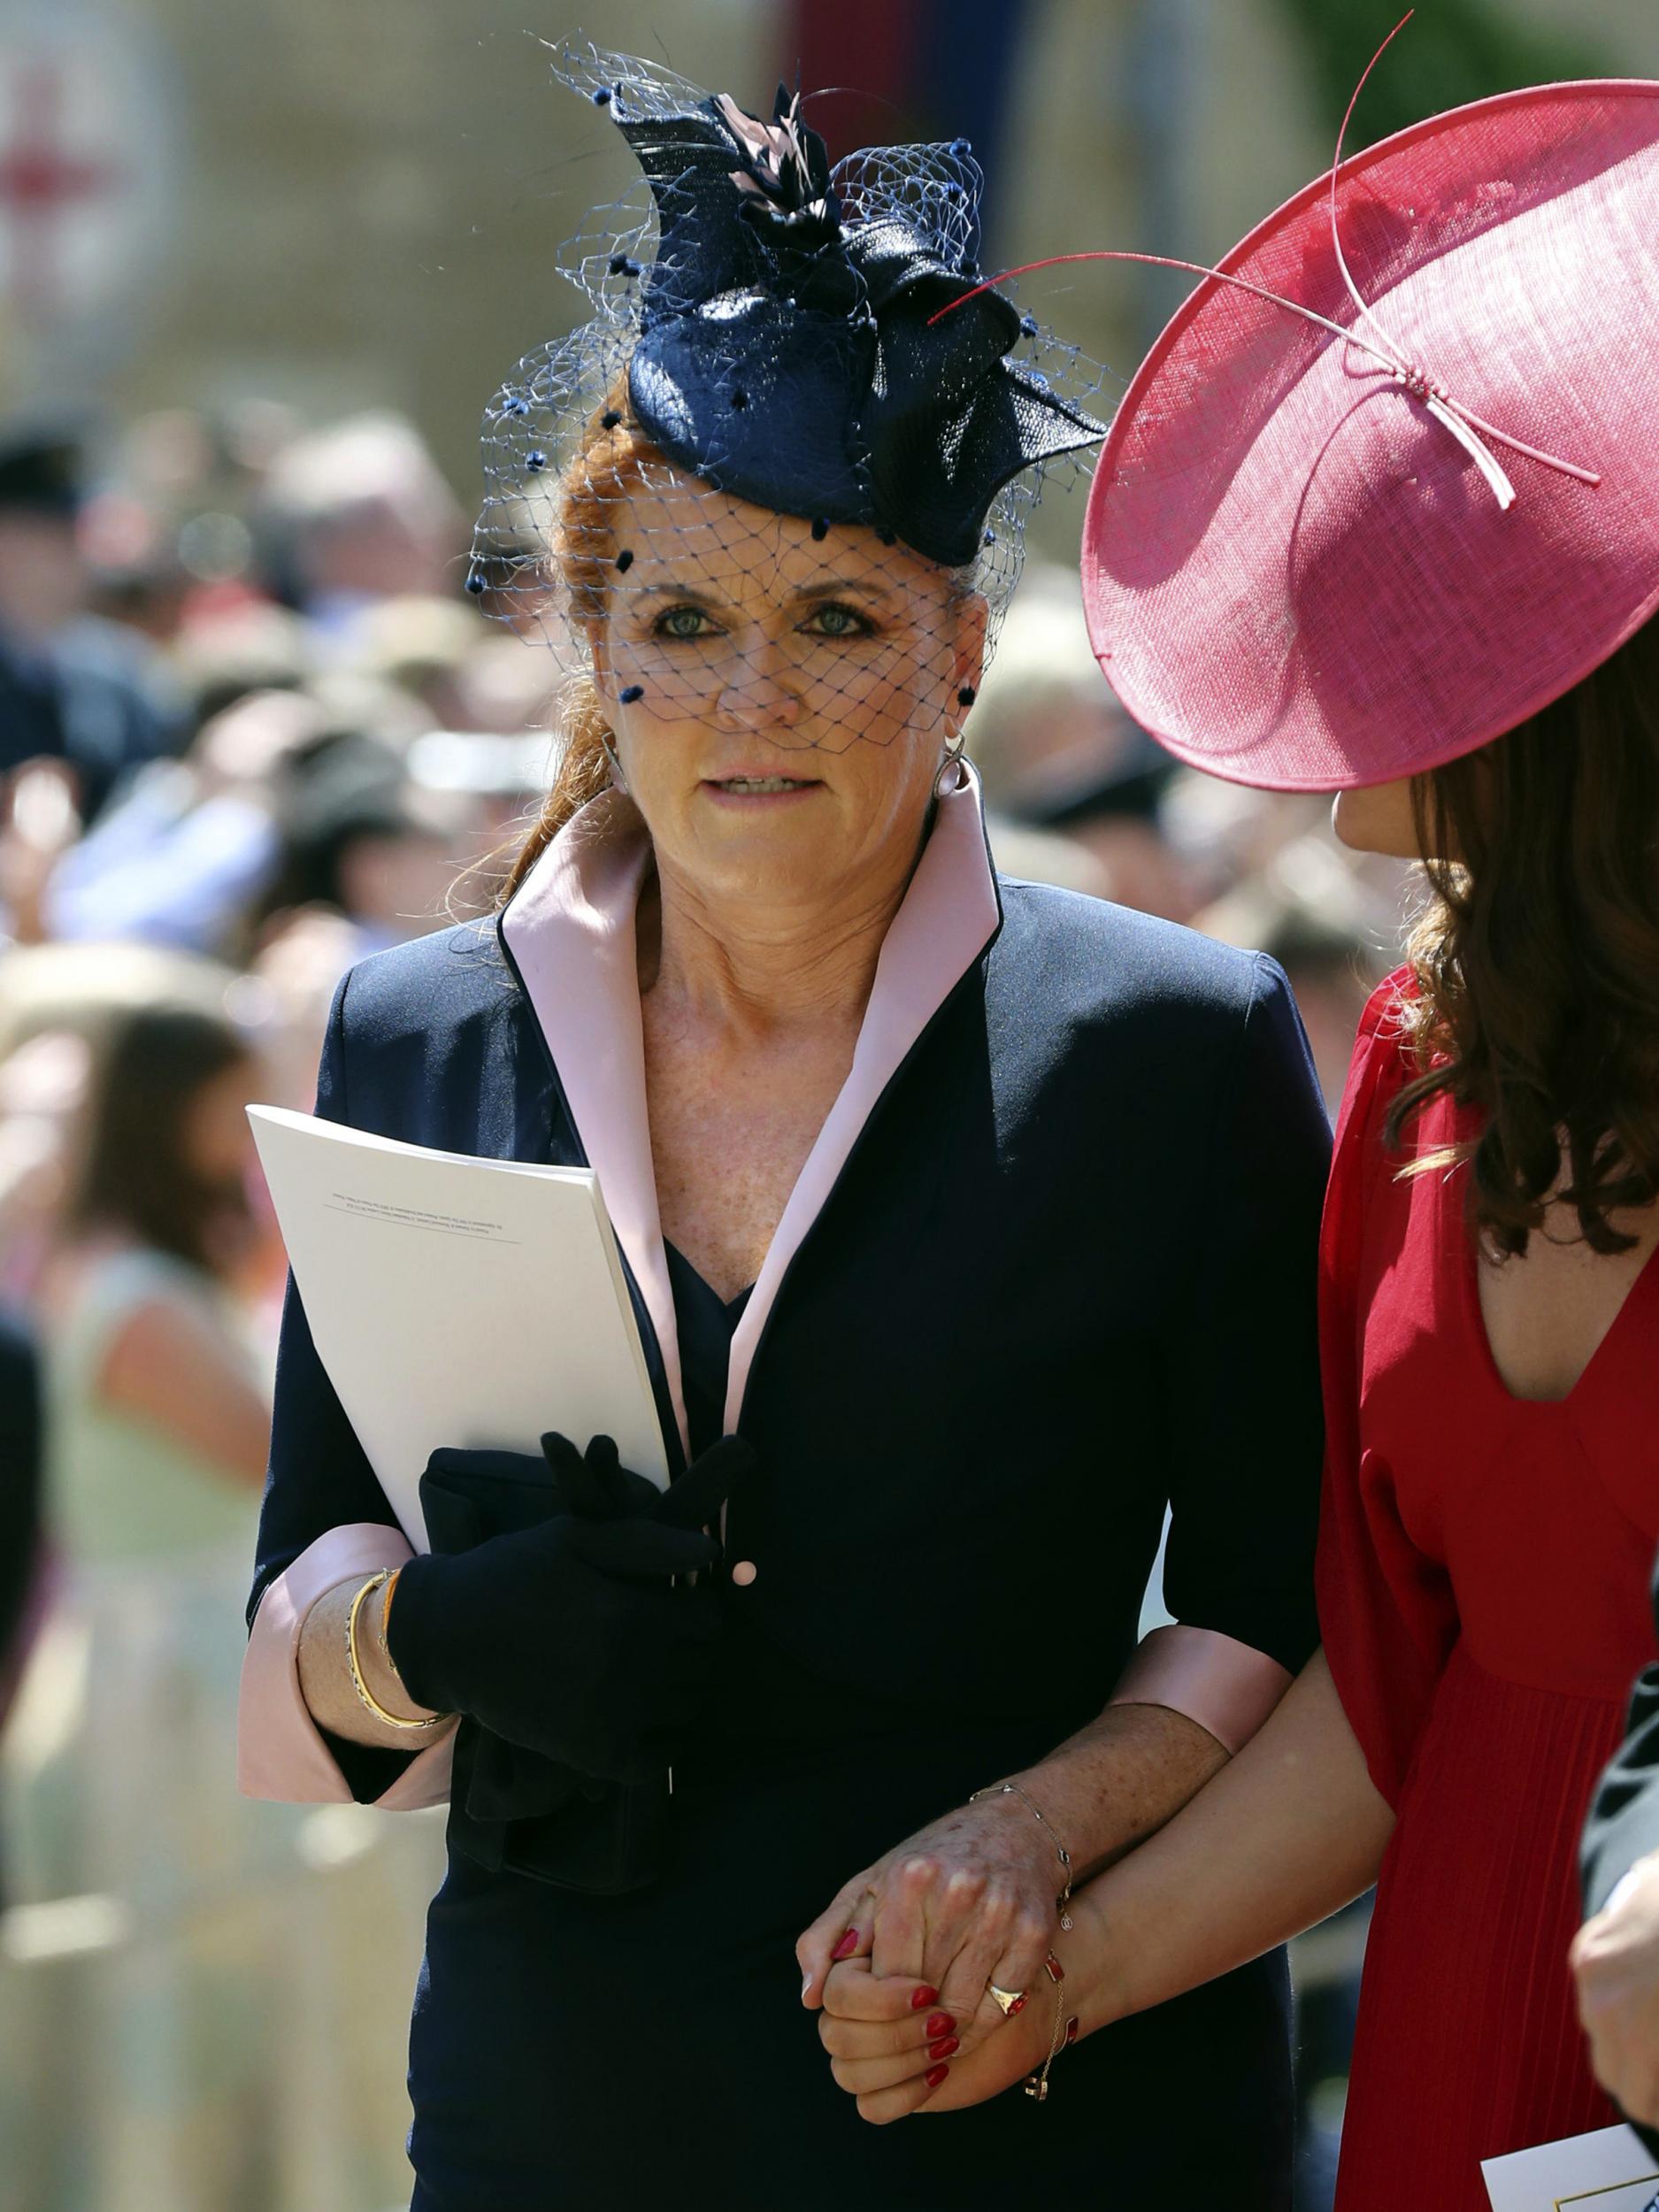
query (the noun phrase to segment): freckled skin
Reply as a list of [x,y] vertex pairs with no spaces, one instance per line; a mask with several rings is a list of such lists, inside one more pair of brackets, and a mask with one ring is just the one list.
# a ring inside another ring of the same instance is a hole
[[850,1066],[857,1025],[839,1023],[814,1033],[726,1049],[679,1006],[654,1010],[647,999],[647,1065],[653,1155],[664,1232],[723,1298],[729,1299],[755,1280],[796,1179]]

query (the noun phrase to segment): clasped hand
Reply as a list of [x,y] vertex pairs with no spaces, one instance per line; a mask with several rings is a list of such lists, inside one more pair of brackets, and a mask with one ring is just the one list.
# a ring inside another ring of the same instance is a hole
[[[1046,1968],[1057,1932],[1060,1871],[1054,1847],[1018,1798],[995,1794],[955,1809],[921,1831],[847,1883],[797,1942],[804,2004],[821,2012],[819,2032],[838,2084],[856,2096],[864,2116],[878,2121],[979,2101],[1042,2062],[1052,2030],[1054,1984]],[[988,1992],[993,1985],[1007,1993],[1024,1993],[1025,2001],[1008,2018]]]
[[[426,1707],[465,1713],[501,1737],[595,1778],[623,1782],[648,1780],[671,1762],[679,1735],[700,1710],[713,1674],[712,1647],[720,1631],[719,1599],[710,1584],[688,1585],[682,1578],[718,1565],[720,1543],[705,1531],[756,1460],[742,1439],[724,1437],[664,1492],[621,1464],[610,1438],[594,1438],[584,1455],[563,1436],[549,1432],[541,1446],[559,1510],[534,1526],[492,1537],[465,1551],[416,1556],[403,1566],[388,1618],[388,1650],[407,1690]],[[523,1454],[434,1452],[434,1471],[519,1480],[541,1470]]]
[[861,2117],[879,2125],[921,2111],[931,2114],[962,2109],[1005,2091],[1042,2066],[1055,2040],[1056,1994],[1068,2004],[1064,1972],[1056,1989],[1046,1968],[1030,1988],[1026,2004],[1007,2019],[993,2006],[993,2024],[982,2019],[972,2047],[955,2050],[961,2024],[942,2009],[942,1994],[930,1985],[872,1973],[868,1958],[851,1958],[831,1968],[824,1990],[818,2028],[837,2084],[855,2097]]

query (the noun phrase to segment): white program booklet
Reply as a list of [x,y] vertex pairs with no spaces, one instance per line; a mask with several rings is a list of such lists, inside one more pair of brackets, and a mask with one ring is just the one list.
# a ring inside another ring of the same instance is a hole
[[318,1354],[403,1531],[419,1549],[427,1548],[418,1486],[431,1450],[442,1447],[538,1451],[541,1433],[556,1428],[582,1448],[597,1432],[613,1436],[623,1463],[665,1486],[669,1472],[643,1349],[613,1233],[594,1174],[588,1170],[475,1158],[401,1143],[288,1110],[254,1105],[249,1110],[256,1143]]
[[1483,2162],[1482,2170],[1494,2212],[1653,2212],[1659,2204],[1659,2167],[1630,2128],[1621,2125]]

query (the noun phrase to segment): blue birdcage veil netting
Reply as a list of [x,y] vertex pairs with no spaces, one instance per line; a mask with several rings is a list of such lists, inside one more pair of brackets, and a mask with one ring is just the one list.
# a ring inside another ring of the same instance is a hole
[[557,260],[590,310],[581,327],[528,355],[489,403],[483,427],[485,493],[467,582],[488,611],[552,649],[562,669],[595,679],[612,718],[723,715],[783,745],[825,748],[958,729],[1021,568],[1025,522],[1046,484],[1080,476],[1104,427],[1089,411],[1103,373],[996,288],[973,293],[981,173],[966,142],[863,150],[834,164],[781,88],[769,122],[654,65],[593,49],[563,48],[554,73],[621,131],[641,165],[641,180],[620,203],[595,210]]

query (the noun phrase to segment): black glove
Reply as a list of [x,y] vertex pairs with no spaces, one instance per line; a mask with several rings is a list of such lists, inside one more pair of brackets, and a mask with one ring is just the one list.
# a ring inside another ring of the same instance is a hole
[[553,1517],[487,1537],[471,1548],[418,1555],[402,1567],[388,1620],[388,1650],[407,1690],[422,1704],[469,1716],[495,1734],[593,1778],[638,1782],[660,1774],[711,1682],[720,1604],[713,1588],[671,1580],[718,1564],[720,1544],[703,1532],[755,1462],[752,1448],[739,1437],[722,1438],[664,1492],[619,1464],[612,1440],[595,1437],[584,1456],[561,1434],[542,1437],[545,1467],[520,1454],[434,1452],[421,1492],[462,1479],[470,1495],[553,1493]]

